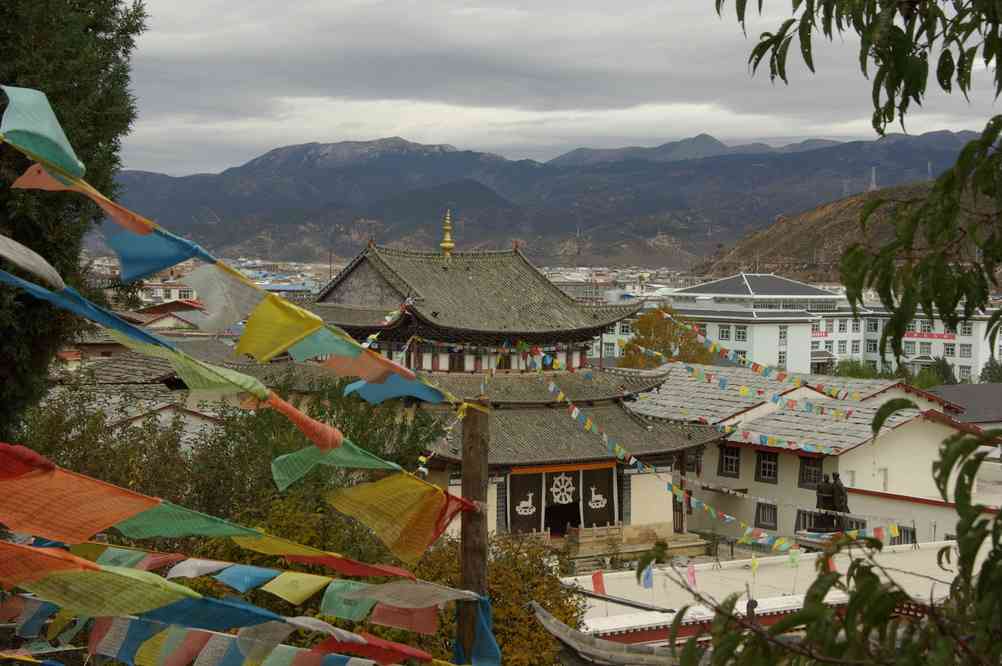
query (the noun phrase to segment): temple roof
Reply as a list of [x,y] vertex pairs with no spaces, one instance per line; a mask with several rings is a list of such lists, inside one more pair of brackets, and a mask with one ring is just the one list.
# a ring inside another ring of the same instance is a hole
[[475,398],[480,394],[482,385],[486,390],[486,396],[491,403],[552,403],[556,398],[548,392],[548,385],[552,380],[572,402],[598,401],[624,397],[647,391],[667,380],[667,372],[642,372],[594,369],[569,373],[565,372],[527,373],[498,373],[484,381],[485,375],[478,373],[430,373],[426,375],[431,383],[463,399]]
[[[531,406],[511,409],[496,409],[492,411],[488,464],[502,466],[616,460],[615,456],[609,453],[599,434],[584,431],[579,423],[569,417],[564,407]],[[634,456],[647,456],[669,453],[707,444],[719,439],[721,435],[713,427],[694,424],[674,424],[656,420],[646,421],[632,415],[619,402],[602,404],[592,407],[578,406],[581,411],[600,425],[618,443]],[[455,461],[461,460],[461,432],[457,427],[448,439],[441,440],[435,445],[436,456]]]
[[340,325],[381,327],[387,310],[365,307],[360,308],[326,303],[334,289],[365,261],[399,293],[401,302],[407,298],[413,299],[412,312],[426,323],[439,328],[469,331],[500,333],[514,337],[521,333],[544,333],[601,328],[637,312],[643,304],[594,306],[577,302],[553,284],[517,249],[504,251],[453,252],[450,258],[436,252],[420,252],[370,245],[360,254],[320,292],[316,310],[329,321]]

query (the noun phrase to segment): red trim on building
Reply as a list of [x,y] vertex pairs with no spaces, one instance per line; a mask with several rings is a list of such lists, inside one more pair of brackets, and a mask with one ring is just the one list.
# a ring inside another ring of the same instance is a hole
[[[850,487],[846,488],[847,492],[857,494],[878,497],[919,504],[949,508],[955,508],[956,504],[951,502],[929,498],[916,497],[866,489]],[[986,512],[995,514],[999,513],[999,507],[987,507]]]
[[910,385],[904,382],[898,382],[867,395],[862,398],[864,402],[873,397],[895,388],[899,388],[907,393],[915,395],[939,404],[949,411],[961,413],[966,410],[960,405],[947,400],[937,395]]

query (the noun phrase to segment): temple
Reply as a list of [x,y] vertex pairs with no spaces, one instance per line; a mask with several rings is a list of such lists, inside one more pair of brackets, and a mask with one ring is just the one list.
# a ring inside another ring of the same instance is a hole
[[[320,291],[312,311],[395,360],[424,373],[434,383],[462,399],[482,397],[491,404],[488,501],[489,523],[495,531],[538,533],[567,540],[580,557],[598,554],[612,543],[619,553],[649,548],[655,539],[666,539],[680,548],[698,548],[702,542],[684,532],[685,512],[680,502],[673,502],[664,474],[642,473],[621,463],[593,424],[637,458],[663,471],[693,466],[704,446],[720,438],[717,430],[701,424],[679,424],[643,418],[627,409],[625,404],[664,382],[666,373],[590,368],[586,359],[594,338],[618,321],[636,313],[640,306],[598,306],[579,303],[554,286],[519,250],[455,252],[450,214],[443,220],[443,238],[437,253],[369,245]],[[456,481],[461,460],[459,428],[438,443],[431,463],[433,479]],[[567,401],[579,412],[572,419]]]

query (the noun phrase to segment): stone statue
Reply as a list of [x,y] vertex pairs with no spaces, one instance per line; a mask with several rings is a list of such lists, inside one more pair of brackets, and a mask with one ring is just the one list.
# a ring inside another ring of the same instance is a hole
[[[837,511],[835,501],[836,487],[830,480],[829,475],[825,474],[822,481],[818,483],[816,490],[816,508],[825,511]],[[835,530],[837,527],[835,516],[830,514],[824,513],[817,516],[814,521],[814,528],[820,531]]]
[[[849,513],[847,490],[842,482],[838,473],[834,473],[833,476],[834,481],[833,486],[833,490],[835,510],[841,513]],[[839,527],[844,530],[846,521],[844,516],[838,516]]]

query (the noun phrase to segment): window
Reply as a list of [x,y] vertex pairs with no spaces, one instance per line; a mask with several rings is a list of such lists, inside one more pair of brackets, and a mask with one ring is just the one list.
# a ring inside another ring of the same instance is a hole
[[731,327],[728,325],[719,325],[718,330],[718,336],[720,340],[731,340]]
[[496,368],[503,370],[511,370],[511,355],[507,353],[502,353],[498,355]]
[[800,462],[798,484],[800,488],[812,489],[816,489],[817,485],[822,479],[822,458],[818,457],[799,457]]
[[933,324],[932,320],[926,320],[924,319],[920,321],[920,326],[919,330],[924,333],[928,333],[933,332]]
[[916,328],[915,320],[911,320],[906,326],[906,332],[915,332]]
[[603,356],[611,358],[616,356],[616,344],[607,342],[603,344]]
[[972,344],[959,344],[959,358],[972,358]]
[[784,349],[778,352],[777,365],[778,368],[784,370],[786,369],[787,357],[787,353]]
[[866,340],[866,353],[878,353],[878,341],[874,340]]
[[613,324],[604,329],[604,333],[609,334],[615,334],[616,332],[616,326],[617,325]]
[[931,356],[932,352],[932,342],[919,342],[919,354],[922,355]]
[[838,354],[847,354],[847,340],[840,340],[838,343]]
[[776,505],[761,503],[756,504],[755,526],[762,529],[776,530],[778,521],[778,513]]
[[824,347],[825,351],[832,352],[833,352],[833,341],[829,340],[824,342]]
[[738,478],[740,477],[740,447],[721,445],[719,447],[718,468],[717,472],[719,476]]
[[778,338],[780,346],[785,346],[788,338],[788,325],[780,325],[778,328]]
[[461,351],[449,353],[449,372],[461,372],[465,371],[465,353]]
[[631,323],[624,321],[620,323],[620,334],[625,335],[632,335],[632,330]]
[[969,336],[973,335],[973,322],[962,322],[960,325],[960,336]]
[[972,370],[971,366],[959,366],[959,374],[958,379],[961,381],[970,381],[972,374]]
[[866,333],[879,333],[879,320],[875,319],[866,319]]
[[758,451],[757,456],[755,480],[759,482],[768,483],[778,483],[778,453]]
[[852,319],[852,332],[855,333],[859,333],[861,328],[860,324],[860,320],[856,319]]
[[828,333],[832,333],[834,330],[834,320],[832,319],[826,319],[825,322],[825,331]]
[[898,526],[899,535],[896,537],[890,537],[890,545],[912,544],[916,543],[916,533],[915,528]]
[[853,340],[851,344],[851,353],[854,355],[858,355],[860,352],[860,348],[861,348],[859,340]]
[[814,512],[806,510],[798,510],[796,516],[795,531],[810,531],[815,529],[818,525],[823,523],[822,517],[824,514]]
[[193,299],[193,293],[191,289],[182,288],[178,290],[178,299]]
[[811,326],[812,334],[818,334],[820,331],[820,322],[816,321],[814,321]]
[[848,320],[844,319],[840,319],[838,322],[838,333],[846,333],[848,330]]
[[915,355],[915,341],[905,341],[903,344],[903,349],[904,355],[911,357]]
[[812,351],[816,351],[820,349],[820,341],[815,340],[811,342],[811,349]]
[[955,355],[956,346],[955,343],[944,343],[944,357],[954,357]]
[[741,325],[735,325],[735,341],[747,341],[747,326]]
[[745,350],[735,350],[735,354],[738,358],[742,360],[746,359],[747,353]]

